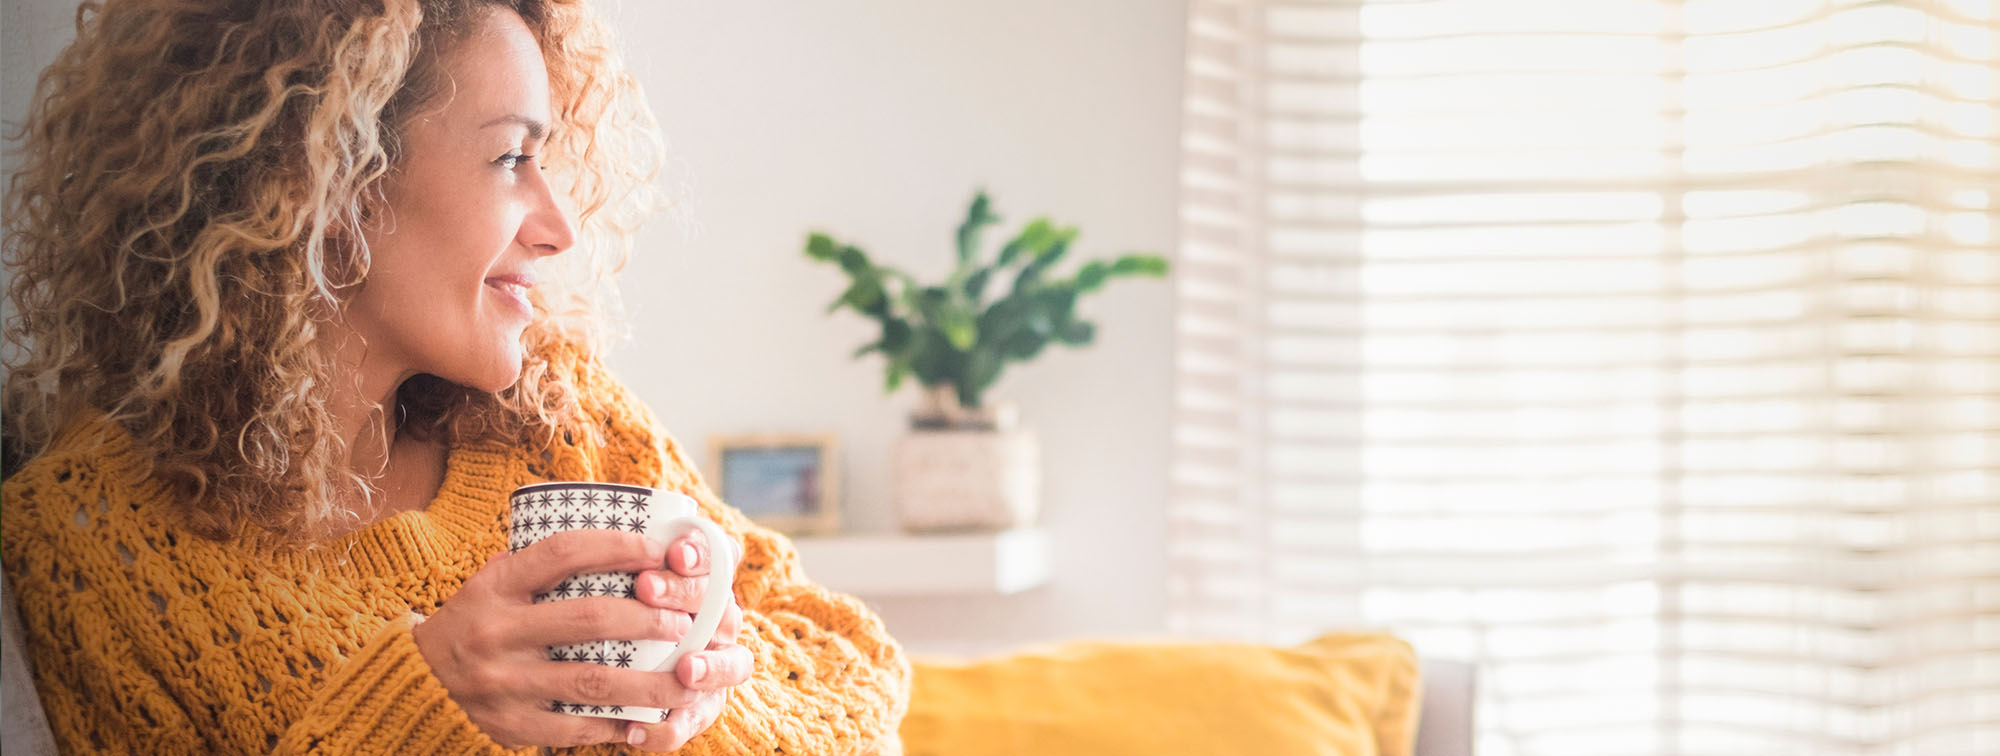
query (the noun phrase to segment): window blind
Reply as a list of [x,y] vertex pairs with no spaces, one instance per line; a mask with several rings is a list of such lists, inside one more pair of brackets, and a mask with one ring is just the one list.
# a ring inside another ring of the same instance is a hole
[[1477,747],[1482,754],[2000,754],[2000,213],[2000,2],[1442,0],[1292,2],[1191,0],[1183,119],[1182,234],[1177,271],[1174,496],[1169,506],[1170,620],[1179,632],[1289,643],[1332,628],[1382,627],[1413,641],[1421,654],[1481,665]]

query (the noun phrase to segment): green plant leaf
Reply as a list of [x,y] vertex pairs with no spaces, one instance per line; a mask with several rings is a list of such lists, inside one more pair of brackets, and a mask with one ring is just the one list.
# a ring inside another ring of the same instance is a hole
[[945,313],[944,321],[940,325],[940,329],[953,347],[960,351],[971,350],[977,341],[977,328],[972,316],[968,313],[961,310],[953,310]]
[[951,384],[963,372],[964,354],[955,349],[943,334],[935,328],[923,328],[917,332],[910,356],[910,368],[920,382],[927,386]]
[[1045,244],[1036,249],[1036,260],[1051,264],[1060,259],[1078,235],[1079,231],[1076,227],[1063,227],[1053,231],[1052,238]]
[[988,281],[993,270],[992,268],[982,268],[967,277],[962,289],[969,300],[977,304],[982,298]]
[[902,359],[890,359],[885,379],[884,393],[892,393],[899,388],[903,380],[909,371],[907,361]]
[[1001,351],[1007,358],[1018,361],[1024,361],[1034,358],[1044,347],[1048,340],[1046,336],[1039,335],[1027,330],[1022,330],[1017,332],[1001,345]]
[[990,212],[988,197],[983,190],[977,193],[968,210],[966,218],[959,227],[957,233],[957,242],[958,258],[961,263],[967,263],[975,258],[978,238],[984,227],[998,222],[1000,218]]
[[912,329],[908,322],[900,318],[886,317],[883,320],[883,335],[879,342],[886,353],[899,354],[910,344]]
[[821,261],[834,261],[839,255],[839,246],[832,238],[822,233],[811,233],[806,248],[806,253],[809,258]]
[[843,269],[851,275],[858,276],[868,273],[873,267],[866,254],[856,247],[849,245],[842,248],[839,253],[839,262]]
[[878,316],[885,313],[886,298],[879,282],[873,275],[858,278],[827,309],[828,315],[844,306],[849,306],[861,313]]
[[1058,235],[1056,229],[1047,218],[1036,218],[1020,231],[1015,238],[1004,247],[994,267],[1003,268],[1014,263],[1022,252],[1030,252],[1031,258],[1040,256],[1039,251],[1052,243]]
[[1067,345],[1074,347],[1086,346],[1093,342],[1095,331],[1094,324],[1084,321],[1072,321],[1059,330],[1056,336],[1058,340]]
[[956,384],[957,391],[961,405],[971,408],[979,408],[985,392],[996,382],[1005,365],[1004,358],[988,349],[981,349],[970,353],[967,358],[964,373]]
[[1110,276],[1111,267],[1101,261],[1092,261],[1083,266],[1079,271],[1075,279],[1075,286],[1078,291],[1084,293],[1093,292],[1099,289]]
[[1126,276],[1130,275],[1163,276],[1168,272],[1169,265],[1165,259],[1154,255],[1128,254],[1117,259],[1110,270],[1113,275]]

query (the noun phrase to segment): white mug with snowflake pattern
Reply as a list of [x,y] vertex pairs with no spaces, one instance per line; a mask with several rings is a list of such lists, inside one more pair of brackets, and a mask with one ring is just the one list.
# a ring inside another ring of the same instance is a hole
[[[670,671],[683,654],[707,648],[731,597],[740,548],[716,525],[698,514],[696,500],[677,492],[638,486],[589,482],[550,482],[519,487],[510,496],[509,551],[518,551],[555,533],[584,529],[604,529],[640,533],[664,545],[699,529],[709,542],[709,576],[702,604],[688,633],[678,642],[655,640],[606,640],[548,647],[551,660],[590,663],[652,671]],[[536,603],[594,596],[636,597],[634,572],[580,573],[535,596]],[[577,704],[556,701],[552,709],[564,713],[651,722],[665,721],[668,711],[657,707]]]

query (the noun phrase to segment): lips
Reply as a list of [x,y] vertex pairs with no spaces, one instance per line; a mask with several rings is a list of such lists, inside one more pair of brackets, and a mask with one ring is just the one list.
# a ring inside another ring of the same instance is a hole
[[535,276],[530,271],[492,276],[484,280],[485,285],[499,292],[523,313],[532,316],[532,307],[528,299],[528,292],[537,282]]

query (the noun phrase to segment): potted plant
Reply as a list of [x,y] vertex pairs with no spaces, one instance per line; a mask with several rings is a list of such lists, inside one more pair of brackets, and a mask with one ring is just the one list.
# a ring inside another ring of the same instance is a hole
[[856,359],[878,352],[885,360],[885,393],[893,393],[911,376],[923,387],[923,398],[894,454],[894,498],[904,528],[914,530],[1014,527],[1032,523],[1039,507],[1039,451],[1032,431],[1019,425],[1011,404],[989,400],[988,393],[1011,363],[1033,360],[1052,342],[1078,348],[1094,341],[1096,326],[1076,313],[1078,301],[1119,277],[1164,277],[1169,265],[1159,255],[1133,254],[1086,262],[1069,275],[1055,274],[1079,232],[1041,217],[1031,221],[989,259],[980,254],[980,238],[987,227],[999,222],[984,192],[978,192],[956,234],[956,265],[944,282],[925,285],[901,270],[874,262],[863,250],[816,232],[810,235],[804,252],[810,259],[839,265],[849,284],[827,309],[829,315],[845,307],[878,322],[881,336],[853,353]]

